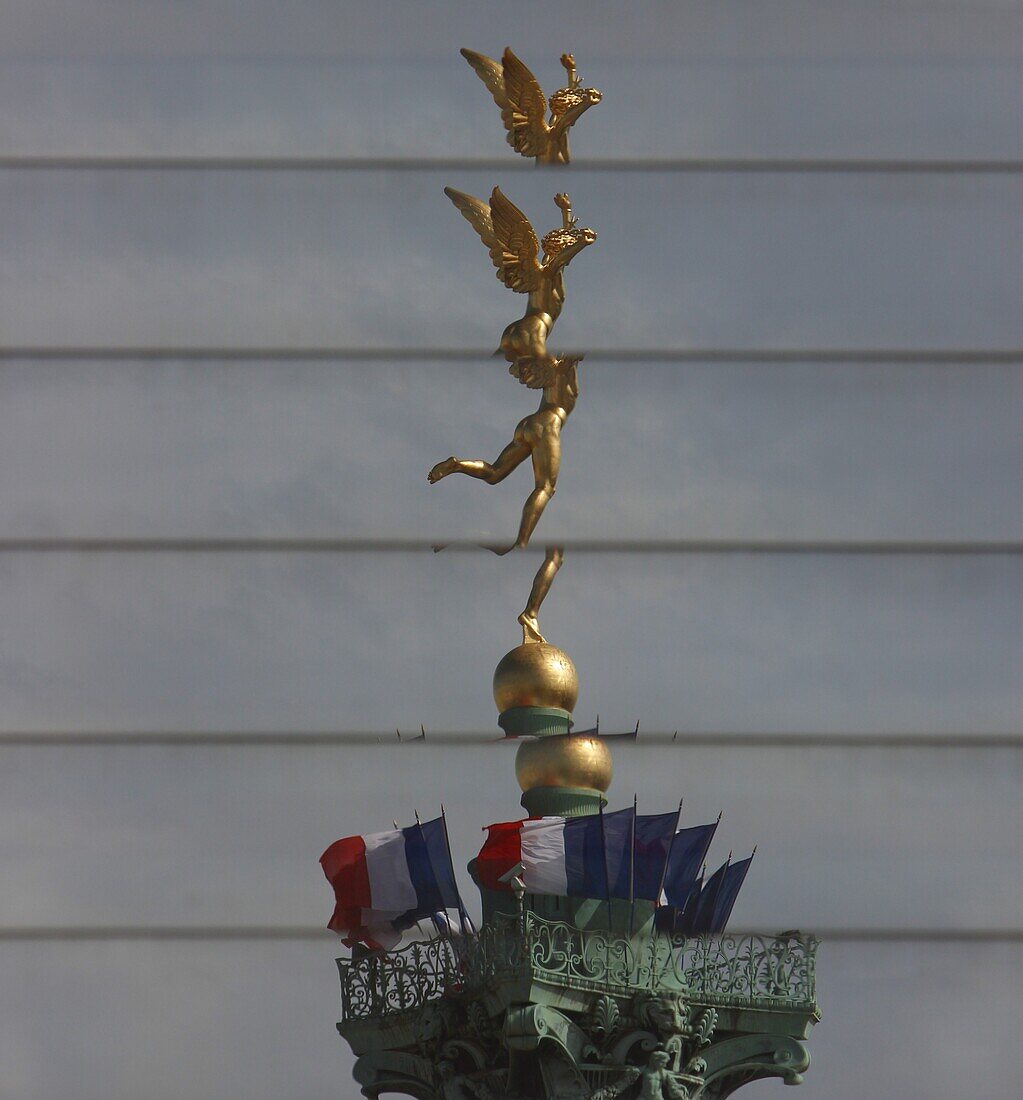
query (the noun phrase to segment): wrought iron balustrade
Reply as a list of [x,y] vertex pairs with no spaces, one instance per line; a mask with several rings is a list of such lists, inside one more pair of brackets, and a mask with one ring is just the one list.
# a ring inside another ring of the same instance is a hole
[[505,979],[527,975],[533,980],[561,986],[629,995],[639,990],[675,989],[717,1004],[762,1004],[768,1007],[815,1007],[815,968],[817,939],[799,934],[787,936],[717,934],[683,939],[658,935],[632,938],[545,920],[527,911],[521,919],[501,918],[483,928],[477,936],[413,943],[399,950],[339,961],[343,1019],[363,1019],[410,1011],[443,997],[474,994]]

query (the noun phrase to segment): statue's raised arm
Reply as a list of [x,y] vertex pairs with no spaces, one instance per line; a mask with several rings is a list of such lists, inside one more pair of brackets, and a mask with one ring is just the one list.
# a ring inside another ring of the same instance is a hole
[[577,73],[573,54],[563,54],[560,60],[568,75],[568,85],[553,93],[549,104],[533,72],[507,47],[500,62],[467,48],[460,51],[491,93],[501,112],[502,120],[507,131],[507,142],[521,155],[535,158],[538,164],[568,164],[570,160],[568,131],[584,112],[602,100],[602,93],[594,88],[583,88]]

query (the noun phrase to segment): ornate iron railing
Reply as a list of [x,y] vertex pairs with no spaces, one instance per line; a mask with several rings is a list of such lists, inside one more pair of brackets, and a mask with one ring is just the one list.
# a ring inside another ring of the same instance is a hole
[[815,1007],[815,961],[818,942],[813,936],[713,935],[678,940],[659,935],[633,939],[607,932],[585,931],[566,923],[547,921],[527,911],[520,919],[502,918],[484,927],[477,936],[410,944],[401,950],[339,961],[344,1019],[359,1019],[409,1011],[445,996],[476,993],[505,979],[526,977],[549,984],[628,995],[642,990],[673,989],[720,1004]]
[[813,935],[793,934],[783,937],[764,935],[726,935],[702,936],[673,946],[673,969],[689,993],[748,999],[754,1002],[775,1000],[809,1006],[816,1005],[815,970],[818,941]]
[[472,953],[474,944],[472,939],[449,940],[439,939],[426,942],[415,942],[404,948],[390,952],[378,952],[349,960],[338,959],[341,981],[342,1014],[345,1019],[364,1018],[411,1010],[457,991],[463,986],[466,971],[465,956]]

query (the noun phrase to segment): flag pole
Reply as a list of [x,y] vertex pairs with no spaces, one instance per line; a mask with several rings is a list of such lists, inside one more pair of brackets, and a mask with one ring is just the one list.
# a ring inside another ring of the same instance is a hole
[[[424,851],[426,851],[427,859],[435,883],[439,886],[435,869],[429,855],[429,850],[427,846],[418,809],[414,809],[414,814],[420,838],[423,844]],[[453,938],[450,926],[445,918],[445,927],[442,935],[446,934],[449,943],[453,943]],[[434,918],[434,925],[437,926],[437,922]]]
[[[414,809],[415,821],[419,836],[427,855],[427,860],[435,882],[437,881],[436,872],[429,857],[429,853],[426,842],[418,809]],[[445,932],[449,942],[451,938],[450,928],[445,928],[443,931],[438,928],[436,919],[433,920],[435,928],[443,937]]]
[[447,854],[455,889],[458,907],[461,935],[466,936],[466,923],[467,915],[455,875],[444,806],[441,802],[441,816]]
[[[755,845],[753,850],[745,862],[746,865],[739,880],[738,885],[734,886],[732,895],[727,907],[720,912],[715,914],[715,924],[720,926],[715,930],[719,932],[724,932],[726,927],[739,892],[754,858],[757,849]],[[717,904],[715,904],[715,911],[717,908]]]
[[713,910],[717,909],[718,900],[720,896],[724,883],[727,878],[733,854],[733,850],[730,848],[726,862],[726,871],[718,887],[717,896],[715,897],[712,912],[712,920],[713,918]]
[[721,878],[718,882],[714,893],[710,900],[710,919],[709,928],[705,934],[709,935],[713,934],[714,916],[724,883],[727,877],[731,861],[734,851],[730,849],[723,868],[723,873]]
[[634,792],[633,816],[631,824],[630,883],[629,899],[630,903],[629,926],[629,933],[630,939],[633,932],[635,875],[636,853],[635,849],[636,831],[636,820],[638,805],[638,796]]
[[609,873],[607,860],[605,827],[604,823],[603,804],[602,799],[598,806],[602,854],[605,886],[605,901],[607,908],[607,915],[609,939],[613,929],[611,911],[611,903]]
[[[691,890],[682,913],[683,931],[687,938],[691,933],[691,925],[695,912],[695,907],[699,900],[706,876],[707,865],[704,861],[699,879]],[[689,912],[692,905],[694,912]]]
[[[660,899],[663,893],[668,869],[675,839],[680,829],[684,796],[679,801],[675,828],[668,846],[662,870],[655,900],[655,911],[660,905]],[[656,920],[654,930],[656,932]],[[672,923],[674,927],[674,917]]]
[[[416,927],[426,942],[429,942],[429,937],[422,926],[421,921],[417,919],[415,922]],[[396,831],[402,831],[396,819],[392,818],[392,825]],[[399,735],[399,741],[400,739],[400,733]]]

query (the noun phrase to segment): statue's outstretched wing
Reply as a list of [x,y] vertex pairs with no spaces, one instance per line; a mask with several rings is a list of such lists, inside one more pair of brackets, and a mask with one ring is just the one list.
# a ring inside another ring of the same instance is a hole
[[496,188],[492,193],[490,206],[468,194],[446,187],[444,191],[477,232],[488,250],[502,282],[516,292],[528,293],[538,286],[542,271],[539,260],[540,247],[535,233],[527,217]]
[[517,291],[530,292],[538,286],[542,271],[539,259],[540,245],[532,226],[525,214],[503,195],[499,188],[495,187],[491,196],[491,215],[495,236],[500,249],[500,261],[492,249],[491,256],[502,272],[501,277],[506,285]]
[[549,131],[545,116],[548,108],[546,97],[531,71],[518,59],[510,49],[506,48],[503,57],[503,72],[507,105],[502,108],[502,118],[509,133],[508,142],[521,154],[532,157],[541,155],[546,148]]
[[498,106],[503,110],[506,103],[503,69],[501,63],[484,55],[462,47],[460,52],[487,87]]
[[487,87],[501,111],[503,121],[508,133],[508,141],[516,151],[525,156],[534,157],[541,155],[547,147],[550,131],[546,118],[548,107],[546,98],[532,71],[507,47],[501,63],[466,48],[460,51]]

